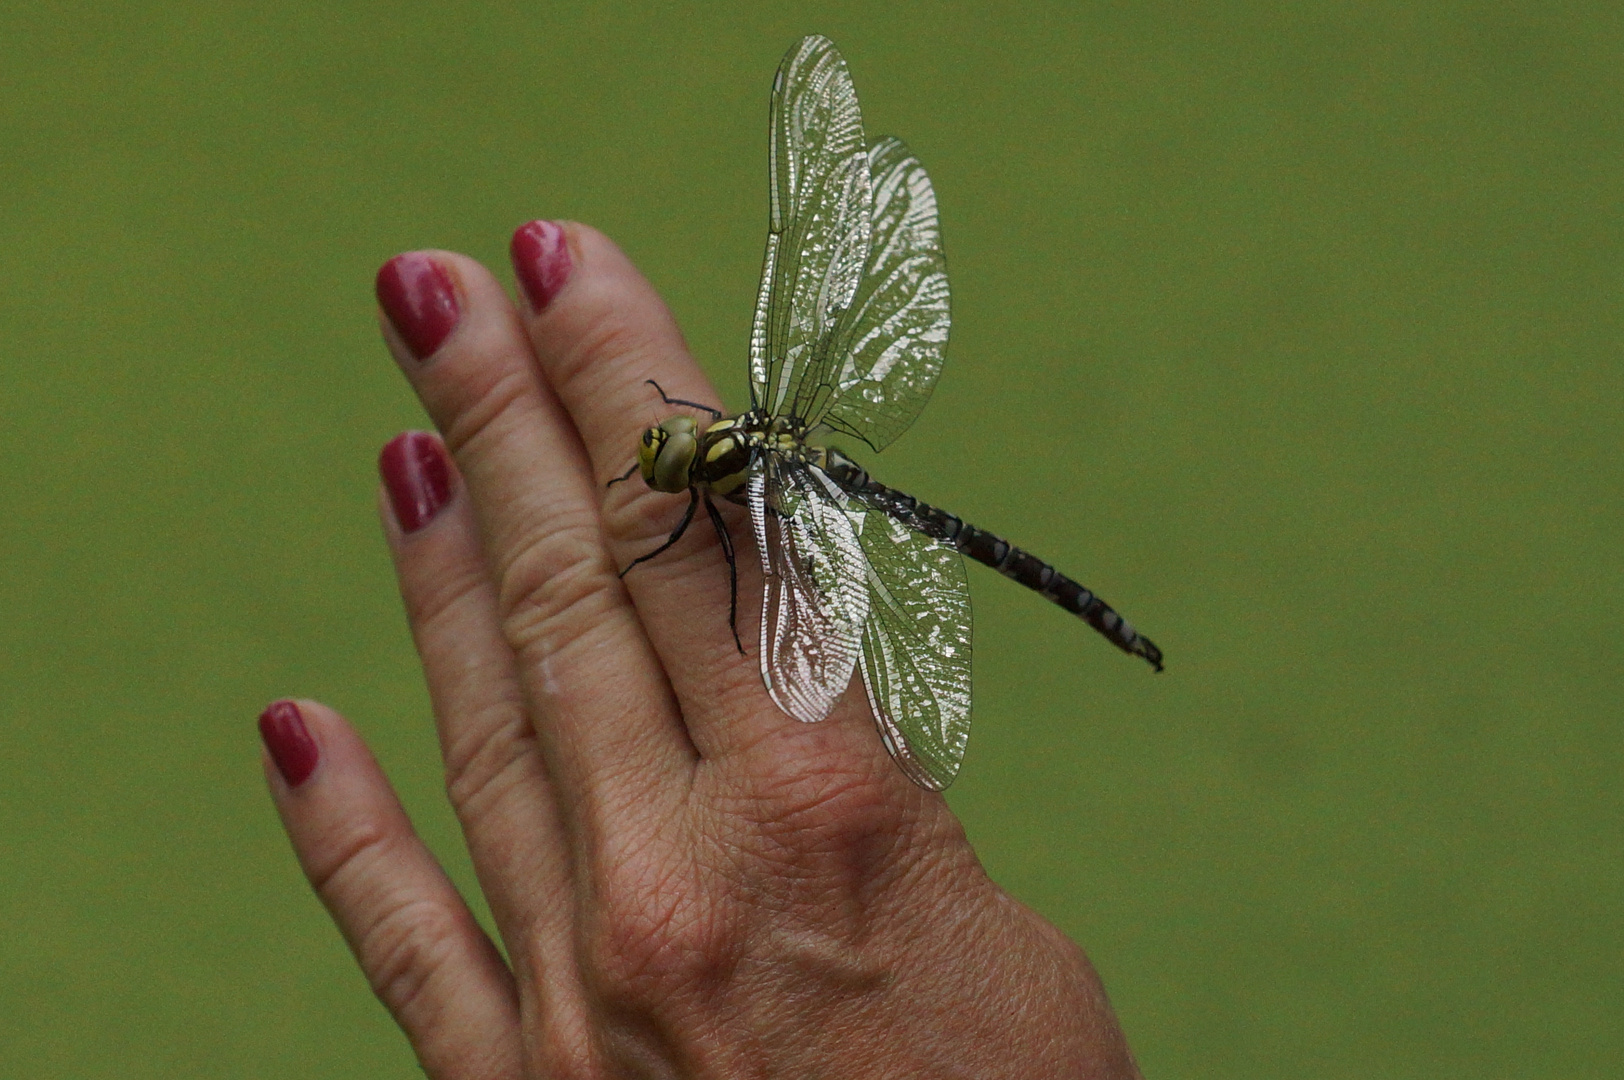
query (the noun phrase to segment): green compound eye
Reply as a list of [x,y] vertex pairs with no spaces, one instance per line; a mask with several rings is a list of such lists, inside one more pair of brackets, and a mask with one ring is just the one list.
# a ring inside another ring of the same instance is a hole
[[655,465],[663,445],[667,437],[666,433],[661,427],[650,427],[643,432],[638,451],[638,465],[641,476],[650,486],[654,486]]
[[690,485],[690,472],[697,453],[697,441],[691,430],[673,433],[661,428],[654,445],[639,453],[645,479],[654,490],[670,493],[679,493],[687,490]]

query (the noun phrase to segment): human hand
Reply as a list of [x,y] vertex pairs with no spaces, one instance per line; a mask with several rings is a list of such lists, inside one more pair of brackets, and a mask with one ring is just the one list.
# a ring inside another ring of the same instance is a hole
[[[508,959],[504,960],[410,826],[387,781],[354,731],[328,707],[309,701],[273,703],[261,719],[270,789],[303,868],[430,1076],[444,1080],[535,1077],[1129,1077],[1138,1075],[1097,978],[1080,949],[988,879],[942,797],[908,782],[883,750],[862,693],[854,690],[824,723],[803,725],[780,712],[764,691],[755,655],[740,657],[728,627],[728,569],[714,534],[702,527],[622,580],[617,571],[664,540],[685,504],[634,481],[604,489],[632,461],[640,431],[657,416],[649,378],[673,397],[719,405],[663,303],[620,251],[591,228],[536,222],[515,233],[512,256],[527,302],[519,311],[482,265],[447,251],[400,255],[377,280],[389,345],[443,437],[408,433],[384,448],[382,516],[435,711],[449,794]],[[752,643],[762,588],[748,520],[723,506],[740,553],[740,636]]]

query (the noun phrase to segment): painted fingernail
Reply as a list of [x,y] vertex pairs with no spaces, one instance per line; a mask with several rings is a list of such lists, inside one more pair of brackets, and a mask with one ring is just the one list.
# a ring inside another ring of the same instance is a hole
[[421,360],[433,354],[454,328],[460,316],[460,308],[453,283],[447,271],[427,255],[413,252],[396,256],[379,269],[375,284],[377,298],[389,320],[415,357]]
[[537,220],[520,227],[512,237],[510,252],[516,275],[532,310],[540,311],[548,305],[566,283],[572,267],[572,260],[562,227],[551,221]]
[[297,787],[310,777],[318,762],[319,750],[305,725],[297,705],[293,701],[282,700],[273,703],[260,715],[258,723],[262,739],[279,771],[290,787]]
[[451,470],[444,450],[438,439],[426,432],[405,432],[386,444],[380,453],[379,470],[397,520],[405,533],[412,533],[427,524],[451,498]]

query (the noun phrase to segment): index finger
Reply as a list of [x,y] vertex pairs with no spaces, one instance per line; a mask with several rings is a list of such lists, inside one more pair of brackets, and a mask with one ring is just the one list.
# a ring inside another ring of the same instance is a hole
[[[515,271],[528,303],[522,314],[543,376],[571,416],[600,483],[624,475],[633,461],[643,429],[673,413],[685,413],[704,424],[713,419],[702,410],[719,409],[720,398],[688,350],[670,312],[651,285],[616,246],[596,230],[580,224],[536,221],[518,229],[511,244]],[[702,756],[715,757],[756,734],[738,725],[759,725],[763,710],[781,720],[762,687],[755,657],[742,657],[729,627],[730,575],[725,548],[707,511],[695,510],[687,534],[669,550],[625,575],[625,584],[676,693],[689,733]],[[680,523],[691,501],[652,490],[634,475],[605,494],[602,517],[609,548],[621,568],[657,549]],[[760,595],[760,577],[748,571],[758,557],[746,514],[725,501],[717,506],[723,527],[734,541],[734,561],[739,573],[739,635],[748,648]],[[697,406],[663,402],[661,393]]]

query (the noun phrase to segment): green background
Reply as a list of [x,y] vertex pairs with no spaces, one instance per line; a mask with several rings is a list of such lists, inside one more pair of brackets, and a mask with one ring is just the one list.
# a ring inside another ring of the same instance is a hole
[[732,405],[743,403],[744,344],[765,229],[765,100],[778,57],[803,32],[828,33],[850,60],[871,131],[902,134],[933,172],[956,289],[952,361],[922,422],[874,467],[880,476],[1040,552],[1103,593],[1166,648],[1170,671],[1156,678],[1029,594],[976,569],[978,725],[953,801],[995,877],[1086,945],[1149,1077],[1581,1077],[1624,1072],[1624,786],[1619,727],[1624,309],[1624,13],[1616,3],[842,4],[208,4],[9,5],[0,14],[0,613],[0,1073],[8,1077],[405,1076],[416,1066],[298,874],[262,788],[254,716],[281,694],[324,697],[363,729],[431,842],[471,890],[374,510],[376,448],[422,416],[377,338],[371,275],[394,251],[431,245],[469,251],[507,278],[506,238],[531,216],[584,219],[616,237],[661,289]]

